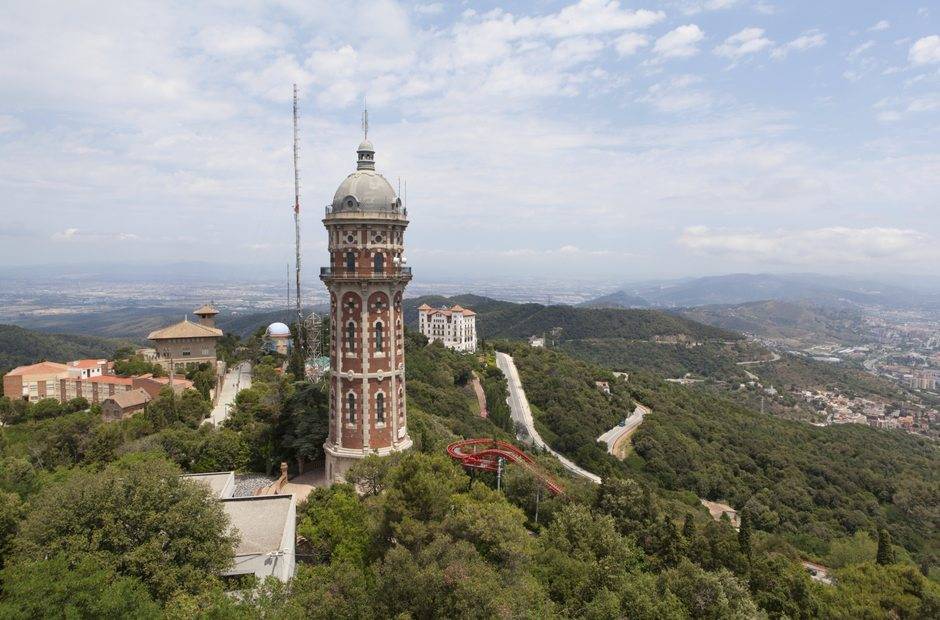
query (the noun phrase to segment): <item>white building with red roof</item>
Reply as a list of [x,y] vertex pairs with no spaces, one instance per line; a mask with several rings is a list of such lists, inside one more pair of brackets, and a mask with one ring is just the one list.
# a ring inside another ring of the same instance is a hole
[[419,331],[431,341],[440,341],[447,347],[459,352],[476,352],[477,343],[475,319],[476,313],[470,309],[455,305],[449,308],[445,307],[435,309],[425,303],[418,307],[419,319]]

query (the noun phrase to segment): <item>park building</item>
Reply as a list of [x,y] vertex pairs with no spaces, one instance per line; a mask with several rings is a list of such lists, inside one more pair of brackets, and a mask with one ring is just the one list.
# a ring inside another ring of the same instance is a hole
[[418,309],[419,317],[419,331],[431,341],[439,341],[449,348],[459,352],[475,352],[477,347],[476,326],[476,312],[458,305],[436,309],[426,304],[422,304]]
[[193,323],[186,317],[179,323],[151,332],[147,338],[153,343],[155,354],[154,362],[159,363],[165,370],[181,371],[194,364],[208,363],[215,367],[217,360],[217,343],[223,334],[222,330],[215,327],[215,317],[219,312],[212,305],[207,304],[193,311],[199,320]]

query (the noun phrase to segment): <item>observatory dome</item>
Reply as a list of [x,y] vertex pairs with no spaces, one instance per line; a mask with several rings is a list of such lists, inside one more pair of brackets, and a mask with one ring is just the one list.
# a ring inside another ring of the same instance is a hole
[[283,323],[279,322],[274,322],[268,326],[267,331],[267,336],[275,338],[280,337],[290,337],[290,330],[288,326]]
[[396,211],[401,207],[401,203],[390,183],[381,175],[374,170],[374,149],[370,141],[364,140],[357,149],[358,157],[357,170],[348,176],[340,185],[336,191],[332,203],[333,212],[351,211],[384,212]]

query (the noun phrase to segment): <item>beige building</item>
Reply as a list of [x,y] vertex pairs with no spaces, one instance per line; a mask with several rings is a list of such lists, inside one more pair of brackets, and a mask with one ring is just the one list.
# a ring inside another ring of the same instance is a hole
[[66,402],[74,398],[83,397],[91,404],[100,403],[105,399],[118,393],[133,389],[133,379],[109,374],[95,374],[89,364],[81,364],[82,360],[65,364],[48,361],[16,368],[3,377],[4,394],[12,399],[21,399],[33,402],[47,398],[55,399],[61,402]]
[[101,403],[101,407],[102,417],[104,421],[115,421],[127,418],[139,411],[144,409],[146,405],[151,399],[150,395],[143,389],[138,388],[127,391],[123,391],[107,398]]
[[217,360],[216,345],[223,332],[215,327],[214,318],[219,312],[210,305],[205,305],[193,312],[198,316],[198,322],[190,322],[187,317],[182,321],[170,326],[150,333],[148,337],[157,353],[154,361],[168,370],[184,370],[189,364],[211,363],[214,367]]
[[418,308],[419,316],[419,331],[431,341],[440,341],[447,347],[460,352],[476,352],[477,343],[475,323],[476,313],[469,309],[456,305],[450,308],[435,309],[425,303]]

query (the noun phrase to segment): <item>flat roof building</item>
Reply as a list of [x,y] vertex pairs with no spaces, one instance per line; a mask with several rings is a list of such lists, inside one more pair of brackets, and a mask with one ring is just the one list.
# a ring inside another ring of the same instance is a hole
[[418,307],[419,319],[419,331],[431,341],[440,341],[447,347],[460,352],[475,352],[477,345],[475,321],[476,313],[459,305],[455,305],[449,308],[444,307],[435,309],[425,303]]

